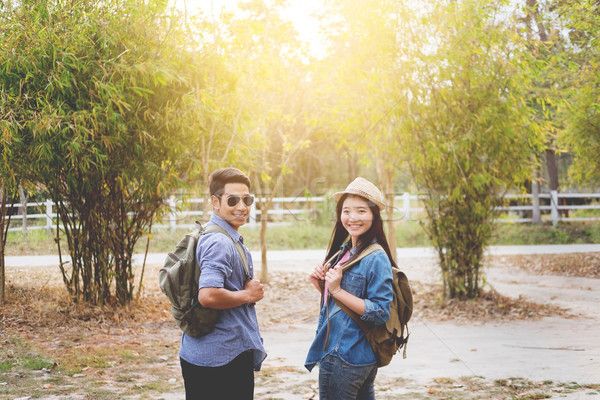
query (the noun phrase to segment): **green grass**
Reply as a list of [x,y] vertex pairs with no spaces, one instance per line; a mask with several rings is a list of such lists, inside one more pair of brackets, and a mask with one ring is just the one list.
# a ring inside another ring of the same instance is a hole
[[8,360],[3,360],[1,361],[0,362],[0,372],[4,372],[9,371],[13,368],[14,363]]
[[397,247],[430,247],[431,243],[420,224],[414,221],[407,222],[395,223],[396,231],[395,230]]
[[21,360],[22,365],[25,369],[34,370],[51,369],[54,363],[53,361],[49,361],[42,356],[35,354],[25,354]]
[[[537,225],[522,223],[497,223],[489,245],[523,245],[600,243],[600,222],[570,222],[560,224],[555,227],[548,223]],[[302,221],[287,225],[268,225],[266,237],[268,250],[324,249],[328,245],[333,224],[318,224]],[[10,256],[19,255],[56,254],[57,250],[54,235],[50,235],[43,231],[31,231],[25,238],[20,232],[10,232],[8,236],[6,255]],[[427,247],[432,246],[420,224],[414,221],[402,222],[396,224],[397,247]],[[169,229],[155,229],[151,237],[149,253],[162,253],[171,251],[179,240],[190,230],[186,229],[179,229],[172,233]],[[259,226],[243,226],[240,231],[248,248],[253,251],[260,250],[260,236]],[[135,252],[144,252],[147,238],[143,237],[139,240]],[[67,245],[61,241],[62,254],[67,254]]]
[[496,225],[491,245],[530,245],[553,244],[575,244],[600,243],[600,222],[576,222],[562,223],[555,227],[548,223],[538,225],[506,223]]
[[[57,254],[57,248],[55,240],[56,232],[49,234],[44,230],[29,230],[26,236],[20,231],[8,232],[6,246],[6,255],[25,255],[48,254]],[[63,234],[61,241],[61,249],[64,255],[67,251],[67,244]]]
[[22,339],[14,336],[5,338],[3,345],[0,349],[0,372],[7,372],[15,369],[28,370],[32,371],[45,369],[50,370],[54,365],[54,361],[50,361],[47,356],[43,354],[34,347],[32,347]]

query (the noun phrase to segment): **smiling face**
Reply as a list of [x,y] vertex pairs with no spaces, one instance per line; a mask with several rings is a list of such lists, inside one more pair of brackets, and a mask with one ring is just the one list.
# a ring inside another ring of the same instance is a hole
[[353,247],[357,245],[359,238],[371,228],[373,220],[373,214],[367,202],[364,198],[357,196],[349,196],[345,198],[342,208],[341,215],[341,223],[351,236]]
[[[251,206],[246,206],[242,198],[249,195],[249,187],[242,183],[227,183],[224,187],[224,193],[220,196],[211,195],[211,201],[215,214],[217,215],[227,222],[236,230],[245,223],[249,215]],[[228,198],[232,196],[237,196],[240,200],[233,206],[228,206]]]

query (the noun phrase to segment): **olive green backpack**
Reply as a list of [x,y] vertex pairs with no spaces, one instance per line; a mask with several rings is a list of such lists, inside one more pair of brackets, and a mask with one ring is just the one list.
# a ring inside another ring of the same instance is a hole
[[[199,229],[184,236],[177,245],[173,252],[169,253],[165,260],[164,265],[159,272],[159,286],[168,298],[171,304],[171,312],[179,328],[188,335],[195,337],[200,337],[212,331],[218,319],[219,314],[218,310],[204,307],[198,302],[198,288],[201,271],[197,263],[196,252],[197,243],[201,235],[214,232],[224,234],[233,241],[230,235],[220,226],[213,224],[203,227],[200,223],[196,222]],[[241,257],[248,280],[249,276],[248,262],[242,244],[234,242],[236,249]]]

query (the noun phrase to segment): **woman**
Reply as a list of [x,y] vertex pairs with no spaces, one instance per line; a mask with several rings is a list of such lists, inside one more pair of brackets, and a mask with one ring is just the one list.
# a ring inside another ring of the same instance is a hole
[[[345,191],[333,194],[333,198],[338,201],[336,211],[337,217],[326,259],[333,262],[324,262],[316,266],[310,275],[311,282],[322,294],[322,302],[317,331],[304,366],[310,371],[319,363],[319,400],[338,399],[374,399],[374,382],[377,371],[377,361],[364,333],[356,322],[337,305],[336,300],[356,313],[366,325],[384,324],[389,317],[390,305],[393,298],[391,265],[394,264],[384,231],[380,212],[386,207],[382,194],[371,182],[359,177],[349,184]],[[384,250],[373,251],[343,273],[342,265],[353,261],[372,243],[378,243]],[[339,254],[333,257],[339,249]]]

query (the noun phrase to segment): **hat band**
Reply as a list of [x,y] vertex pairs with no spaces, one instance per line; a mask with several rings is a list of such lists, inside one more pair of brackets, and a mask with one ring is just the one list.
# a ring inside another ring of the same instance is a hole
[[362,196],[375,201],[375,202],[379,202],[383,203],[382,201],[375,198],[375,197],[368,193],[361,190],[352,188],[352,189],[348,190],[350,191],[350,190]]

